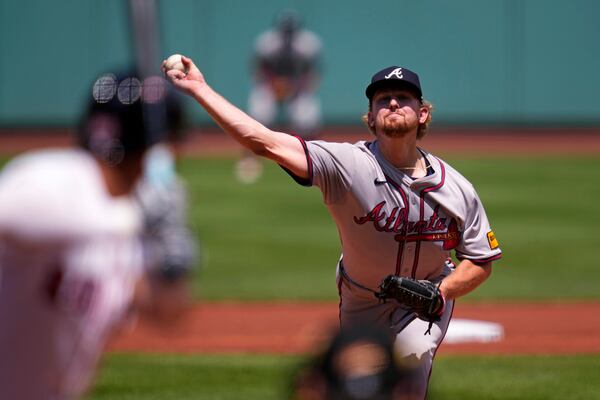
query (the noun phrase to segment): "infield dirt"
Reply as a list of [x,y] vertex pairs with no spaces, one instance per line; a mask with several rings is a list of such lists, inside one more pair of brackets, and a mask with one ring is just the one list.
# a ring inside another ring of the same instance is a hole
[[[128,351],[182,353],[266,353],[299,354],[312,352],[328,339],[337,326],[338,316],[338,306],[334,303],[232,303],[207,303],[195,305],[182,320],[166,329],[140,321],[134,329],[124,333],[110,346],[111,350]],[[600,353],[600,318],[591,317],[600,315],[600,303],[466,304],[459,304],[454,309],[453,317],[499,323],[504,327],[504,336],[501,341],[484,343],[442,344],[440,354],[559,354]]]

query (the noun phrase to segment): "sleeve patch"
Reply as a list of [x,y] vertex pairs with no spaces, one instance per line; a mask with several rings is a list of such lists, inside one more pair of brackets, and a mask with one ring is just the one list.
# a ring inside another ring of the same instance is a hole
[[491,250],[493,250],[499,247],[499,244],[492,230],[487,233],[487,237],[489,245]]

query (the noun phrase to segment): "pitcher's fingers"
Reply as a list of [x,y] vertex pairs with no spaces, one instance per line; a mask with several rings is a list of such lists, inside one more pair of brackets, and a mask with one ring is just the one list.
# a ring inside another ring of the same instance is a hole
[[181,59],[183,64],[185,68],[189,70],[190,69],[193,67],[195,67],[195,65],[191,59],[185,56],[182,56]]
[[173,80],[180,80],[185,78],[186,76],[186,74],[182,71],[174,69],[173,69],[166,71],[167,76]]

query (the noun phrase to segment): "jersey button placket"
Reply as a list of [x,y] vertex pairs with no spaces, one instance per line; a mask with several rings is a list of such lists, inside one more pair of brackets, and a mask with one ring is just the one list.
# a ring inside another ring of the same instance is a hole
[[[410,276],[414,279],[416,272],[416,268],[418,264],[418,260],[419,256],[418,254],[420,246],[420,241],[418,240],[410,243],[410,247],[407,248],[407,252],[412,258],[412,263]],[[416,215],[416,220],[422,219],[420,208],[420,198],[418,194],[412,191],[418,189],[414,185],[411,185],[410,197],[411,210],[413,215]],[[420,232],[413,232],[414,234],[418,234]]]
[[412,189],[414,188],[411,185],[411,190],[409,191],[408,192],[409,200],[413,213],[416,211],[418,214],[418,210],[419,209],[413,208],[417,206],[418,202],[418,197],[414,191]]

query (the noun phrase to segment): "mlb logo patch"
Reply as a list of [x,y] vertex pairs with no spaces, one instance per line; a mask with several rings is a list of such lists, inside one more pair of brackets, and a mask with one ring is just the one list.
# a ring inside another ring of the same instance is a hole
[[492,230],[487,233],[487,237],[490,248],[491,249],[493,250],[499,247],[499,244]]

